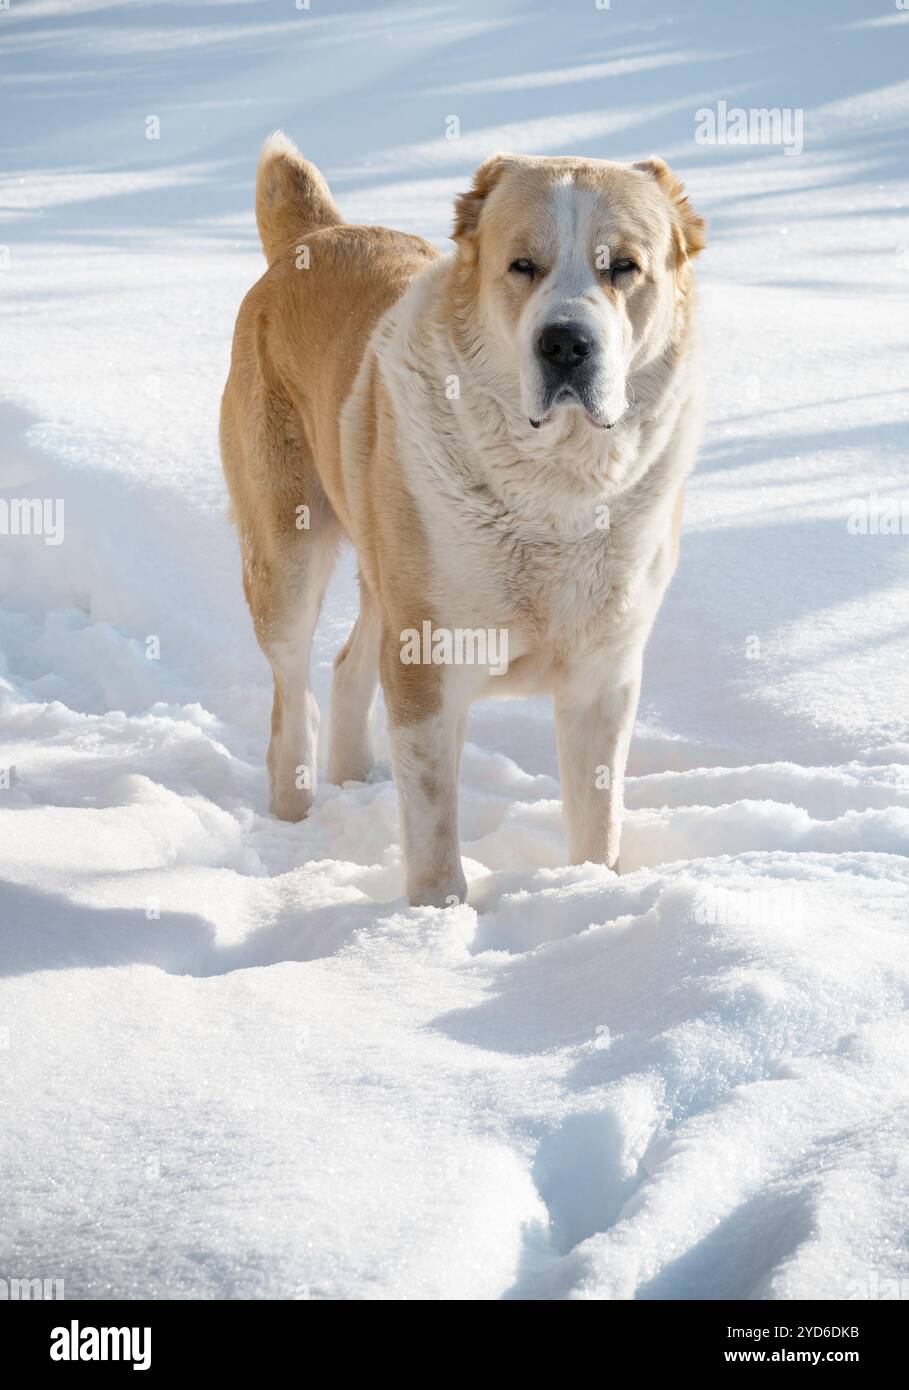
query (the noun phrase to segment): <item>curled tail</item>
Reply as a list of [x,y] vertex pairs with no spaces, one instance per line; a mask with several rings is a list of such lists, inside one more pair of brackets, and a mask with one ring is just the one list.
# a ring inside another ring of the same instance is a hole
[[271,265],[282,252],[289,250],[299,237],[323,227],[340,224],[344,221],[333,201],[327,183],[315,165],[304,159],[292,141],[281,131],[275,131],[264,144],[258,167],[256,186],[256,220],[265,255]]

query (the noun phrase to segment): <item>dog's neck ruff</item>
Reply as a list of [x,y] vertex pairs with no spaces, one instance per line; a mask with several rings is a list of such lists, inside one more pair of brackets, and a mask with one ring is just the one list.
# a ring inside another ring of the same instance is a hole
[[[674,353],[668,346],[658,360],[642,368],[629,379],[631,407],[609,432],[592,427],[579,410],[563,410],[541,430],[534,430],[520,410],[515,383],[508,381],[485,385],[471,382],[466,393],[471,408],[464,412],[462,400],[454,413],[465,442],[459,453],[472,487],[484,489],[495,501],[502,517],[527,540],[576,542],[598,534],[606,539],[609,514],[629,503],[630,495],[646,488],[647,473],[659,462],[663,429],[677,419],[684,405]],[[464,362],[461,369],[468,374],[471,366]]]

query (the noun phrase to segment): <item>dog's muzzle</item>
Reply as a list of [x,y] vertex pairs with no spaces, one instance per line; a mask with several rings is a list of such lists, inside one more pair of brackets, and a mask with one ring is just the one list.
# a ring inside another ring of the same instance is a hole
[[596,425],[608,428],[612,426],[599,418],[594,406],[594,381],[598,363],[596,344],[589,332],[582,324],[572,321],[562,321],[549,324],[541,332],[536,343],[536,353],[541,370],[542,390],[541,408],[539,418],[531,418],[530,423],[536,429],[548,417],[553,406],[566,403],[574,403],[581,406]]

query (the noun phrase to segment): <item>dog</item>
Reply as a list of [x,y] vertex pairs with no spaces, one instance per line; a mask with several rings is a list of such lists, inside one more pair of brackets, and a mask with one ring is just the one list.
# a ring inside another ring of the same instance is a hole
[[256,217],[268,268],[239,308],[221,414],[221,455],[242,550],[244,586],[256,634],[274,674],[274,696],[268,762],[272,813],[291,822],[306,817],[315,793],[319,713],[309,683],[310,649],[322,598],[343,536],[355,546],[359,567],[360,613],[334,668],[328,777],[335,784],[366,779],[374,762],[369,723],[379,681],[384,693],[399,807],[407,893],[411,905],[445,906],[466,900],[458,827],[459,766],[470,704],[486,696],[548,693],[552,698],[567,845],[571,861],[619,865],[624,772],[639,694],[644,646],[678,557],[683,484],[695,461],[703,416],[692,261],[705,245],[705,227],[670,168],[658,157],[629,165],[589,158],[492,155],[475,173],[471,189],[456,199],[452,256],[400,231],[345,223],[319,170],[279,131],[264,146],[257,173]]

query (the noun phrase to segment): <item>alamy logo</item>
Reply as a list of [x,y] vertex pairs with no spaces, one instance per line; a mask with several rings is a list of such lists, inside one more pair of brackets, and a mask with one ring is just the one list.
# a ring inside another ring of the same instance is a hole
[[872,493],[866,498],[852,499],[849,504],[849,514],[847,518],[847,531],[852,535],[909,535],[909,498],[882,498],[876,493]]
[[508,633],[506,629],[490,629],[434,628],[429,620],[424,620],[420,628],[405,629],[400,633],[401,649],[400,659],[403,664],[452,665],[468,665],[489,666],[491,675],[503,675],[508,669]]
[[764,888],[734,889],[718,887],[707,897],[699,898],[695,905],[695,921],[700,925],[724,927],[758,927],[771,924],[782,926],[804,917],[808,908],[804,894],[798,887],[782,883]]
[[725,145],[780,145],[788,156],[801,154],[804,147],[804,111],[800,108],[730,108],[725,100],[720,100],[715,108],[701,108],[695,114],[696,125],[695,139],[698,144]]
[[64,1296],[64,1283],[63,1279],[17,1278],[6,1279],[0,1278],[0,1301],[37,1301],[62,1300]]
[[21,498],[5,499],[0,498],[0,535],[13,536],[43,536],[45,545],[60,545],[64,538],[64,499]]
[[50,1359],[57,1361],[132,1361],[134,1370],[148,1370],[151,1364],[151,1327],[83,1327],[74,1319],[68,1326],[53,1327],[51,1334]]
[[898,1276],[881,1276],[878,1271],[872,1271],[863,1279],[853,1279],[848,1286],[846,1297],[851,1300],[888,1301],[902,1301],[909,1300],[909,1278]]

